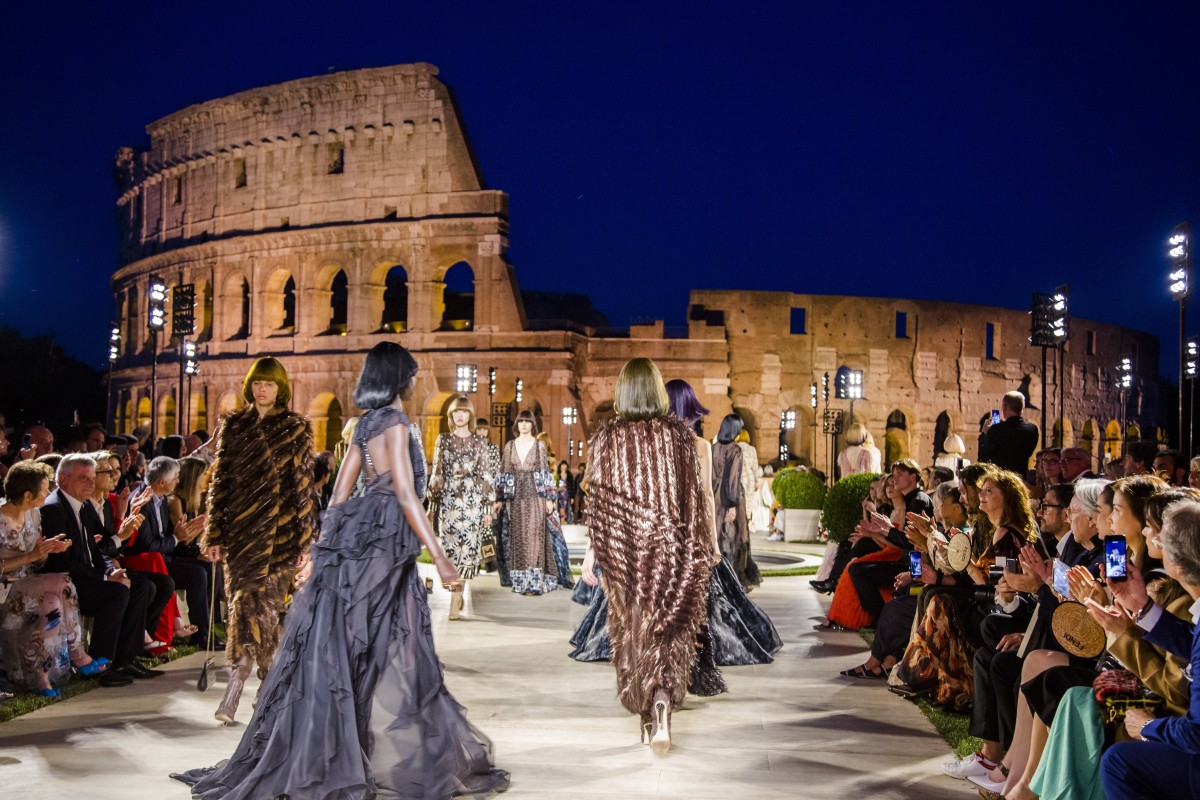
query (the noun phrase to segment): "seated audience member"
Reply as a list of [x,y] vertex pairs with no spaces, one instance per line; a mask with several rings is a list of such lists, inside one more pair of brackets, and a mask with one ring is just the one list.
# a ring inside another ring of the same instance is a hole
[[32,461],[15,463],[4,480],[5,503],[0,508],[0,574],[8,588],[8,597],[0,607],[0,667],[11,681],[31,689],[45,697],[58,698],[62,692],[52,685],[68,675],[72,667],[87,676],[101,674],[108,662],[104,659],[92,659],[84,649],[82,628],[75,589],[68,575],[61,573],[38,573],[34,571],[49,555],[65,551],[71,545],[62,535],[46,539],[42,534],[40,508],[49,494],[50,468]]
[[931,495],[940,485],[948,483],[953,483],[956,479],[955,474],[950,468],[944,467],[934,467],[930,469],[931,477],[930,481],[926,485],[925,490]]
[[129,684],[134,678],[153,677],[164,673],[143,667],[135,659],[143,650],[148,605],[152,592],[151,584],[142,580],[133,580],[100,549],[104,539],[101,522],[89,501],[95,481],[95,462],[86,455],[74,454],[63,457],[57,473],[58,486],[45,502],[41,512],[43,535],[50,539],[63,534],[71,544],[64,552],[49,554],[42,572],[67,572],[76,588],[81,613],[94,619],[88,652],[94,659],[107,658],[112,664],[99,681],[103,687]]
[[183,457],[185,449],[185,438],[177,434],[167,435],[162,441],[161,455],[177,460]]
[[[960,713],[971,707],[973,691],[972,657],[977,646],[982,619],[995,605],[990,597],[981,605],[974,594],[956,595],[941,593],[931,598],[900,663],[897,674],[911,692],[929,697],[932,702]],[[1017,560],[1023,546],[1040,542],[1024,480],[1010,471],[993,471],[981,479],[978,495],[979,507],[993,532],[990,543],[980,558],[968,566],[967,574],[977,586],[996,588],[987,568],[998,558]]]
[[82,428],[71,426],[61,436],[55,437],[58,444],[57,450],[63,454],[83,453],[86,452],[86,436]]
[[[1192,678],[1187,716],[1158,718],[1150,711],[1132,708],[1125,716],[1126,731],[1134,741],[1117,743],[1102,757],[1101,772],[1104,792],[1110,800],[1131,800],[1135,798],[1152,798],[1156,800],[1183,800],[1200,796],[1200,688]],[[1200,670],[1200,502],[1185,501],[1168,510],[1159,538],[1165,571],[1180,584],[1194,601],[1190,623],[1167,612],[1149,597],[1139,569],[1130,564],[1128,579],[1123,582],[1109,582],[1118,603],[1134,616],[1147,641],[1179,657],[1188,659],[1192,677]]]
[[179,551],[180,545],[187,546],[203,533],[204,515],[183,522],[177,527],[173,524],[166,498],[174,491],[179,479],[180,466],[176,459],[160,455],[152,460],[147,468],[146,481],[151,498],[142,511],[145,521],[139,528],[136,536],[127,547],[128,554],[156,553],[161,554],[166,564],[167,571],[177,587],[185,592],[190,618],[197,630],[188,641],[192,645],[203,646],[207,643],[209,611],[210,573],[197,559],[188,557],[186,549]]
[[106,449],[106,443],[109,438],[106,433],[104,426],[97,423],[93,423],[83,427],[85,452],[96,452]]
[[1174,450],[1164,450],[1157,453],[1153,462],[1153,473],[1158,477],[1173,486],[1187,486],[1187,479],[1188,467],[1182,454]]
[[131,504],[126,494],[123,510],[121,499],[112,491],[120,474],[119,460],[106,450],[90,454],[96,464],[96,479],[90,501],[99,518],[102,538],[102,550],[109,556],[118,556],[131,581],[143,581],[149,583],[151,592],[147,608],[147,651],[152,655],[165,655],[172,639],[170,626],[162,630],[159,621],[165,617],[172,621],[176,612],[175,583],[170,577],[161,558],[156,561],[127,554],[127,546],[143,521],[141,511],[151,497],[146,493],[134,498]]
[[43,425],[33,425],[25,429],[24,435],[30,437],[30,447],[26,452],[30,455],[22,455],[22,459],[33,458],[55,452],[53,433]]
[[[879,550],[879,545],[870,538],[862,534],[856,534],[838,545],[827,573],[823,567],[821,571],[825,576],[812,581],[810,585],[816,591],[826,594],[833,594],[847,565],[854,559]],[[869,519],[871,512],[878,511],[886,515],[890,514],[892,509],[888,488],[891,484],[890,476],[879,475],[871,481],[868,497],[863,502],[864,520]],[[777,514],[773,524],[778,531],[782,523]],[[772,513],[776,513],[777,501],[772,501]],[[781,530],[775,541],[783,541],[783,535]]]
[[[179,460],[179,477],[175,487],[166,499],[171,524],[174,529],[181,529],[190,521],[202,519],[204,514],[211,463],[202,457],[190,456]],[[206,575],[206,584],[209,588],[208,599],[209,614],[213,614],[224,599],[224,581],[220,563],[212,561],[199,544],[197,539],[179,544],[172,554],[172,559],[177,562],[185,559],[203,569]],[[214,649],[224,648],[224,641],[218,638],[214,640]],[[202,629],[196,624],[196,631],[187,631],[189,636],[201,633]],[[177,635],[184,635],[178,628]]]
[[1092,457],[1088,451],[1077,447],[1068,447],[1061,450],[1062,483],[1073,483],[1078,480],[1094,479],[1098,477],[1091,471]]
[[1128,443],[1122,462],[1125,477],[1154,474],[1153,466],[1155,458],[1159,451],[1156,443],[1148,440],[1136,440]]

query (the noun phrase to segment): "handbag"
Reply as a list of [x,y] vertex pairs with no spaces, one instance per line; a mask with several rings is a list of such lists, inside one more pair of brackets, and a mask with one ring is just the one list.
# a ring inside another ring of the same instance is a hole
[[489,573],[497,567],[497,551],[495,535],[490,529],[481,537],[480,544],[480,567]]
[[1101,707],[1105,721],[1111,724],[1124,717],[1128,710],[1136,708],[1153,710],[1162,704],[1162,698],[1145,689],[1134,674],[1124,669],[1111,669],[1100,673],[1092,683],[1094,697]]
[[1098,657],[1104,650],[1106,642],[1105,631],[1088,613],[1084,604],[1074,601],[1063,601],[1054,609],[1051,619],[1051,628],[1054,638],[1067,653],[1077,657],[1090,659]]

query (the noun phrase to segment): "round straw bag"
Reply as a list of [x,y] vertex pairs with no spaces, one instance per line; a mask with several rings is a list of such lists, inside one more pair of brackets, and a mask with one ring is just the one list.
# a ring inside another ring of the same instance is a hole
[[962,532],[950,535],[946,549],[946,562],[954,572],[961,572],[967,569],[971,562],[972,543],[970,536]]
[[1106,644],[1105,630],[1089,615],[1084,605],[1074,601],[1064,601],[1055,610],[1052,616],[1051,627],[1055,638],[1065,651],[1071,655],[1083,658],[1094,658],[1100,655]]

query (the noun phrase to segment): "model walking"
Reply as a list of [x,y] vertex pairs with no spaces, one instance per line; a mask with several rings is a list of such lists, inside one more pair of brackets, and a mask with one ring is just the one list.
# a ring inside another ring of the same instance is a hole
[[[438,800],[453,797],[484,797],[508,787],[508,774],[492,766],[490,742],[468,723],[462,709],[446,689],[432,639],[426,593],[415,562],[424,544],[447,588],[461,585],[456,568],[446,557],[413,489],[408,421],[402,410],[402,398],[410,393],[417,366],[409,352],[393,342],[381,342],[368,355],[355,391],[355,404],[367,410],[360,421],[336,484],[320,541],[312,546],[312,570],[293,604],[276,661],[260,691],[258,706],[233,756],[221,765],[173,776],[192,785],[193,796],[206,800],[399,797]],[[361,470],[368,485],[362,496],[347,500]]]
[[597,566],[610,605],[608,618],[619,699],[626,709],[641,716],[643,740],[648,733],[653,752],[661,756],[670,748],[669,715],[686,693],[706,606],[709,562],[713,559],[711,521],[701,487],[694,437],[684,423],[669,416],[668,396],[658,369],[650,359],[640,358],[626,362],[618,378],[614,401],[617,417],[597,431],[589,444],[587,518],[591,533],[582,571],[585,582],[596,584],[593,568]]
[[[431,501],[431,516],[443,548],[465,583],[478,573],[481,561],[480,543],[491,530],[492,511],[495,495],[487,442],[474,435],[472,429],[475,414],[473,406],[465,395],[459,395],[452,400],[446,413],[451,432],[440,434],[436,440],[428,490]],[[451,594],[449,619],[458,620],[463,606],[463,586]]]
[[751,556],[748,525],[746,517],[742,480],[744,455],[736,440],[744,427],[741,418],[735,414],[728,414],[722,420],[713,452],[713,489],[716,500],[715,524],[719,533],[718,538],[723,559],[728,560],[743,588],[748,591],[762,582],[759,570]]
[[501,472],[497,479],[499,500],[494,507],[496,513],[505,512],[507,564],[513,591],[527,595],[538,595],[555,590],[559,585],[559,575],[547,516],[555,511],[554,482],[549,466],[545,445],[536,439],[536,422],[531,411],[523,410],[517,414],[513,427],[515,438],[506,444],[503,452]]
[[279,360],[269,357],[257,359],[243,382],[243,396],[250,405],[223,418],[218,432],[216,455],[208,497],[205,542],[211,557],[224,560],[225,594],[228,603],[226,659],[233,672],[215,717],[224,724],[232,724],[251,665],[257,662],[260,679],[266,674],[278,645],[283,604],[300,557],[311,539],[315,520],[312,480],[312,435],[306,418],[287,409],[292,390],[285,370]]

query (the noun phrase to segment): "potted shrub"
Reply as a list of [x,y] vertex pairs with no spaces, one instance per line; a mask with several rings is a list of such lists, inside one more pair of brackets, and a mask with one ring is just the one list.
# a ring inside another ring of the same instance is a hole
[[823,506],[821,525],[832,543],[839,544],[849,538],[863,517],[862,503],[868,496],[871,482],[879,476],[872,473],[861,473],[838,480],[829,491]]
[[813,542],[818,541],[820,511],[826,494],[826,487],[823,480],[816,474],[802,470],[791,469],[782,471],[775,479],[772,487],[775,496],[780,505],[783,516],[783,533],[788,541]]

